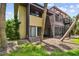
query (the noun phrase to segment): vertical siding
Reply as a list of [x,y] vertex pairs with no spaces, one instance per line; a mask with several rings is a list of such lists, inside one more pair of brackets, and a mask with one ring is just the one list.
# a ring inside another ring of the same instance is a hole
[[19,21],[21,22],[19,31],[20,33],[20,38],[25,38],[26,36],[26,8],[24,6],[20,6],[19,4],[18,15],[19,13],[18,17],[19,15]]

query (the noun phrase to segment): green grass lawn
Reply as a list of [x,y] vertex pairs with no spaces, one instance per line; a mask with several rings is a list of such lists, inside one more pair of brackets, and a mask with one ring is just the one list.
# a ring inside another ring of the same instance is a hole
[[62,52],[58,50],[50,52],[50,55],[47,50],[44,49],[44,46],[40,45],[28,44],[23,44],[19,46],[21,47],[17,50],[15,51],[14,51],[9,54],[7,54],[5,55],[12,56],[79,56],[79,49],[72,50],[68,51]]
[[64,51],[66,52],[55,51],[51,53],[51,56],[79,56],[79,49],[74,49],[76,50]]
[[74,38],[76,39],[72,39],[72,42],[76,44],[79,44],[79,38]]

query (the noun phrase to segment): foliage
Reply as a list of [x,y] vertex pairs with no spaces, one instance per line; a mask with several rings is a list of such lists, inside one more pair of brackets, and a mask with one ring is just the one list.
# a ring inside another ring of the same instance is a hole
[[76,25],[75,34],[79,34],[79,22],[76,22]]
[[79,56],[79,49],[75,49],[66,51],[63,52],[62,50],[62,52],[58,50],[55,51],[51,53],[51,55],[56,56]]
[[10,19],[6,21],[6,35],[8,39],[9,37],[9,40],[16,40],[20,39],[19,30],[19,24],[20,24],[16,16],[15,19]]
[[76,44],[79,44],[79,38],[74,38],[76,39],[72,39],[72,42]]
[[14,51],[9,54],[6,55],[13,56],[79,56],[79,49],[70,50],[68,51],[63,51],[65,52],[57,50],[50,52],[50,54],[47,52],[48,51],[43,48],[45,47],[41,45],[27,44],[23,44],[19,46],[21,47],[20,48],[18,50]]
[[65,51],[66,52],[56,51],[52,52],[51,55],[56,56],[79,56],[79,49],[73,49],[75,50]]
[[30,44],[24,44],[22,45],[21,45],[19,49],[16,51],[11,52],[13,53],[7,54],[10,56],[47,56],[48,54],[46,50],[44,49],[42,45],[38,45]]
[[11,20],[7,20],[6,23],[6,34],[7,38],[11,39],[9,40],[14,40],[15,39],[14,36],[14,30],[13,26],[14,20],[12,18]]
[[79,32],[79,21],[77,21],[75,26],[74,27],[71,32],[71,34],[77,34],[78,36]]

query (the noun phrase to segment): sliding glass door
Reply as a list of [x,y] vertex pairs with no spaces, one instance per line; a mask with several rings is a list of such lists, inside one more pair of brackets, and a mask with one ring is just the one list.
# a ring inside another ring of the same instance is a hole
[[30,28],[30,36],[32,37],[36,37],[36,27],[32,26]]
[[31,26],[30,27],[30,37],[36,37],[41,35],[41,27]]

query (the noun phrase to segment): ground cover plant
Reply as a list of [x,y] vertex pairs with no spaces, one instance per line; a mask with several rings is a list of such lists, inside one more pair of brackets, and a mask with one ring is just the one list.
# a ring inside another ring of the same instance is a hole
[[58,50],[53,51],[49,53],[48,51],[44,49],[44,46],[39,44],[40,45],[30,44],[23,44],[19,46],[19,49],[8,54],[6,55],[11,56],[78,56],[79,54],[79,49],[76,49],[62,52]]
[[42,45],[38,45],[30,44],[24,44],[20,45],[18,50],[14,51],[7,55],[14,56],[47,56],[48,54],[46,50],[44,49]]

